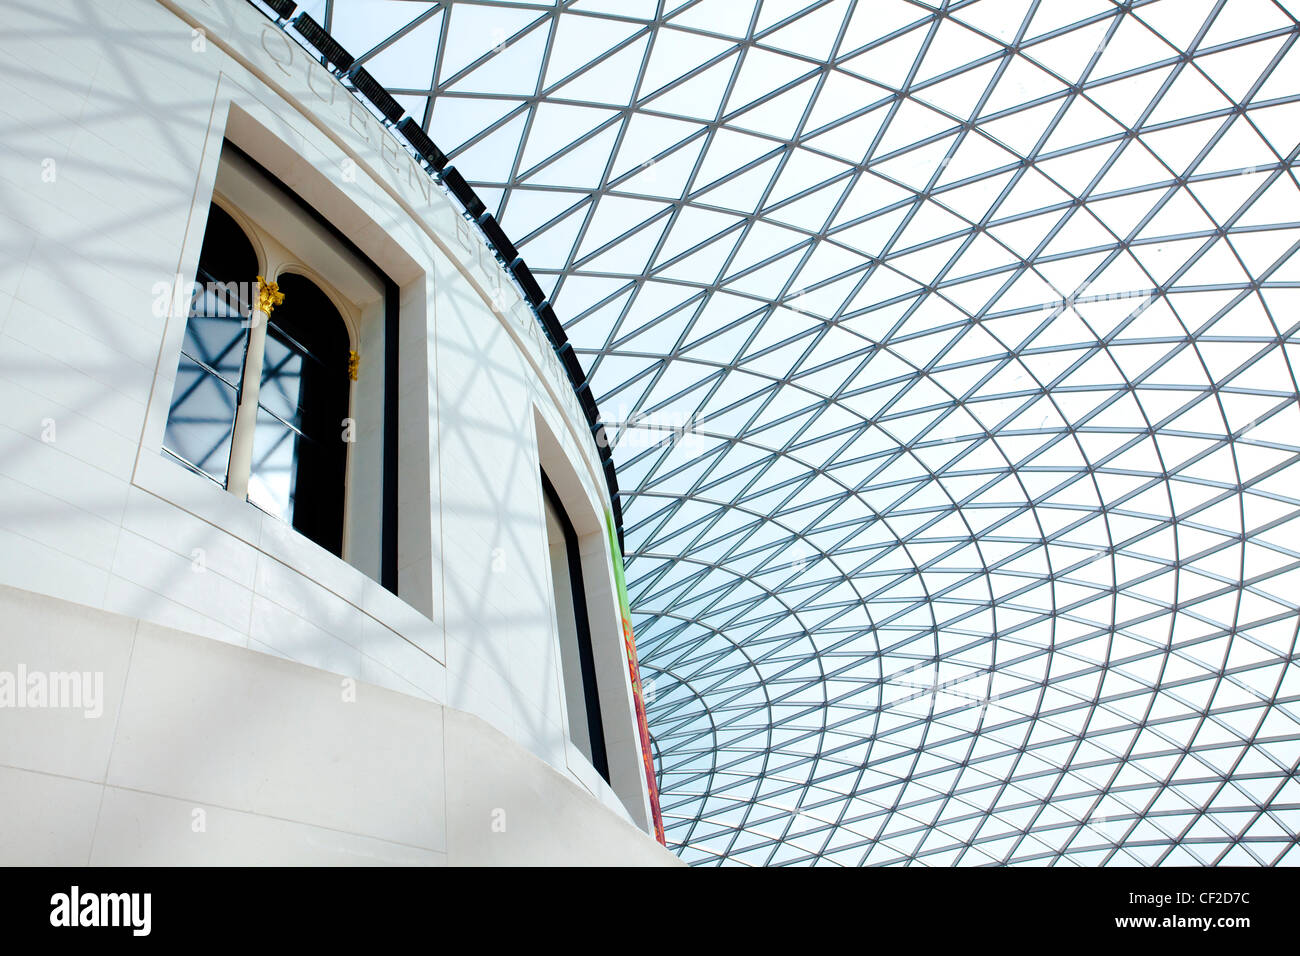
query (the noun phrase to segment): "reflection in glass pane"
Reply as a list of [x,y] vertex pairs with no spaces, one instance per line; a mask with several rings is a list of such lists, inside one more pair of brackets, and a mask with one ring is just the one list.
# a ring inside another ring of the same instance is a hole
[[236,410],[249,336],[246,317],[249,313],[250,282],[257,272],[257,258],[251,244],[230,215],[215,204],[211,206],[195,281],[197,286],[190,305],[163,444],[165,452],[226,487]]
[[272,329],[268,330],[259,396],[259,403],[278,417],[296,427],[301,427],[301,417],[303,358],[302,354],[277,338]]
[[233,387],[183,353],[178,370],[173,402],[170,410],[163,446],[187,464],[221,484],[225,485],[238,394]]
[[252,463],[248,495],[250,501],[267,512],[291,522],[293,517],[293,495],[296,473],[298,432],[259,405],[256,423]]
[[188,356],[206,366],[233,385],[238,386],[243,366],[247,328],[246,321],[237,308],[227,304],[219,295],[210,290],[197,297],[188,320],[182,349]]

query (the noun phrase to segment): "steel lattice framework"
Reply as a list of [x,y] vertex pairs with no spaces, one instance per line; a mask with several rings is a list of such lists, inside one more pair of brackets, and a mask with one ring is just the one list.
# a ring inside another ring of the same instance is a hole
[[1300,186],[1300,7],[1284,0],[561,0],[557,3],[322,0],[306,4],[426,128],[483,196],[544,283],[591,375],[616,451],[628,536],[630,587],[669,842],[690,863],[1300,863],[1300,666],[1295,658],[1300,565],[1300,257]]

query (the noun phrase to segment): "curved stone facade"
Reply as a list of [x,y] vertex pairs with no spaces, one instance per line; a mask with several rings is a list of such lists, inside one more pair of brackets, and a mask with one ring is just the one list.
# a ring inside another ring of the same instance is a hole
[[[84,675],[101,713],[47,704],[0,709],[1,815],[30,825],[0,840],[5,862],[525,862],[673,862],[655,843],[605,521],[611,507],[599,449],[565,372],[517,288],[477,231],[383,121],[275,24],[244,2],[127,0],[49,5],[5,2],[0,47],[20,69],[3,107],[1,242],[11,251],[0,264],[0,436],[0,606],[10,624],[0,636],[0,672]],[[374,388],[388,429],[365,455],[353,448],[350,482],[381,455],[395,510],[383,523],[395,574],[385,583],[161,453],[187,317],[176,291],[194,276],[225,142],[268,172],[392,281],[395,349],[372,357],[362,342],[356,393]],[[547,470],[578,536],[609,760],[608,784],[569,740],[539,468]]]

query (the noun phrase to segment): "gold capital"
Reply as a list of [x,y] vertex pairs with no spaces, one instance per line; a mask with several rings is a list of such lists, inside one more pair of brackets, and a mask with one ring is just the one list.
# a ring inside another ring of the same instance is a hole
[[357,381],[360,357],[358,352],[354,350],[350,350],[349,354],[348,369],[349,378],[353,381]]
[[267,282],[260,274],[257,279],[259,285],[258,302],[257,309],[269,318],[274,308],[284,302],[284,293],[280,292],[276,282]]

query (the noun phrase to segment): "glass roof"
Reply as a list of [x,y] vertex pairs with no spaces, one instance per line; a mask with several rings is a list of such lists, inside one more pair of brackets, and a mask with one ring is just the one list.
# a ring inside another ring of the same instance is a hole
[[590,375],[615,451],[626,519],[629,585],[669,846],[691,863],[1179,864],[1300,862],[1300,665],[1295,662],[1300,565],[1300,256],[1300,195],[1294,165],[1300,146],[1300,4],[1281,0],[869,0],[576,0],[554,3],[322,0],[306,4],[426,128],[500,219],[548,293]]

